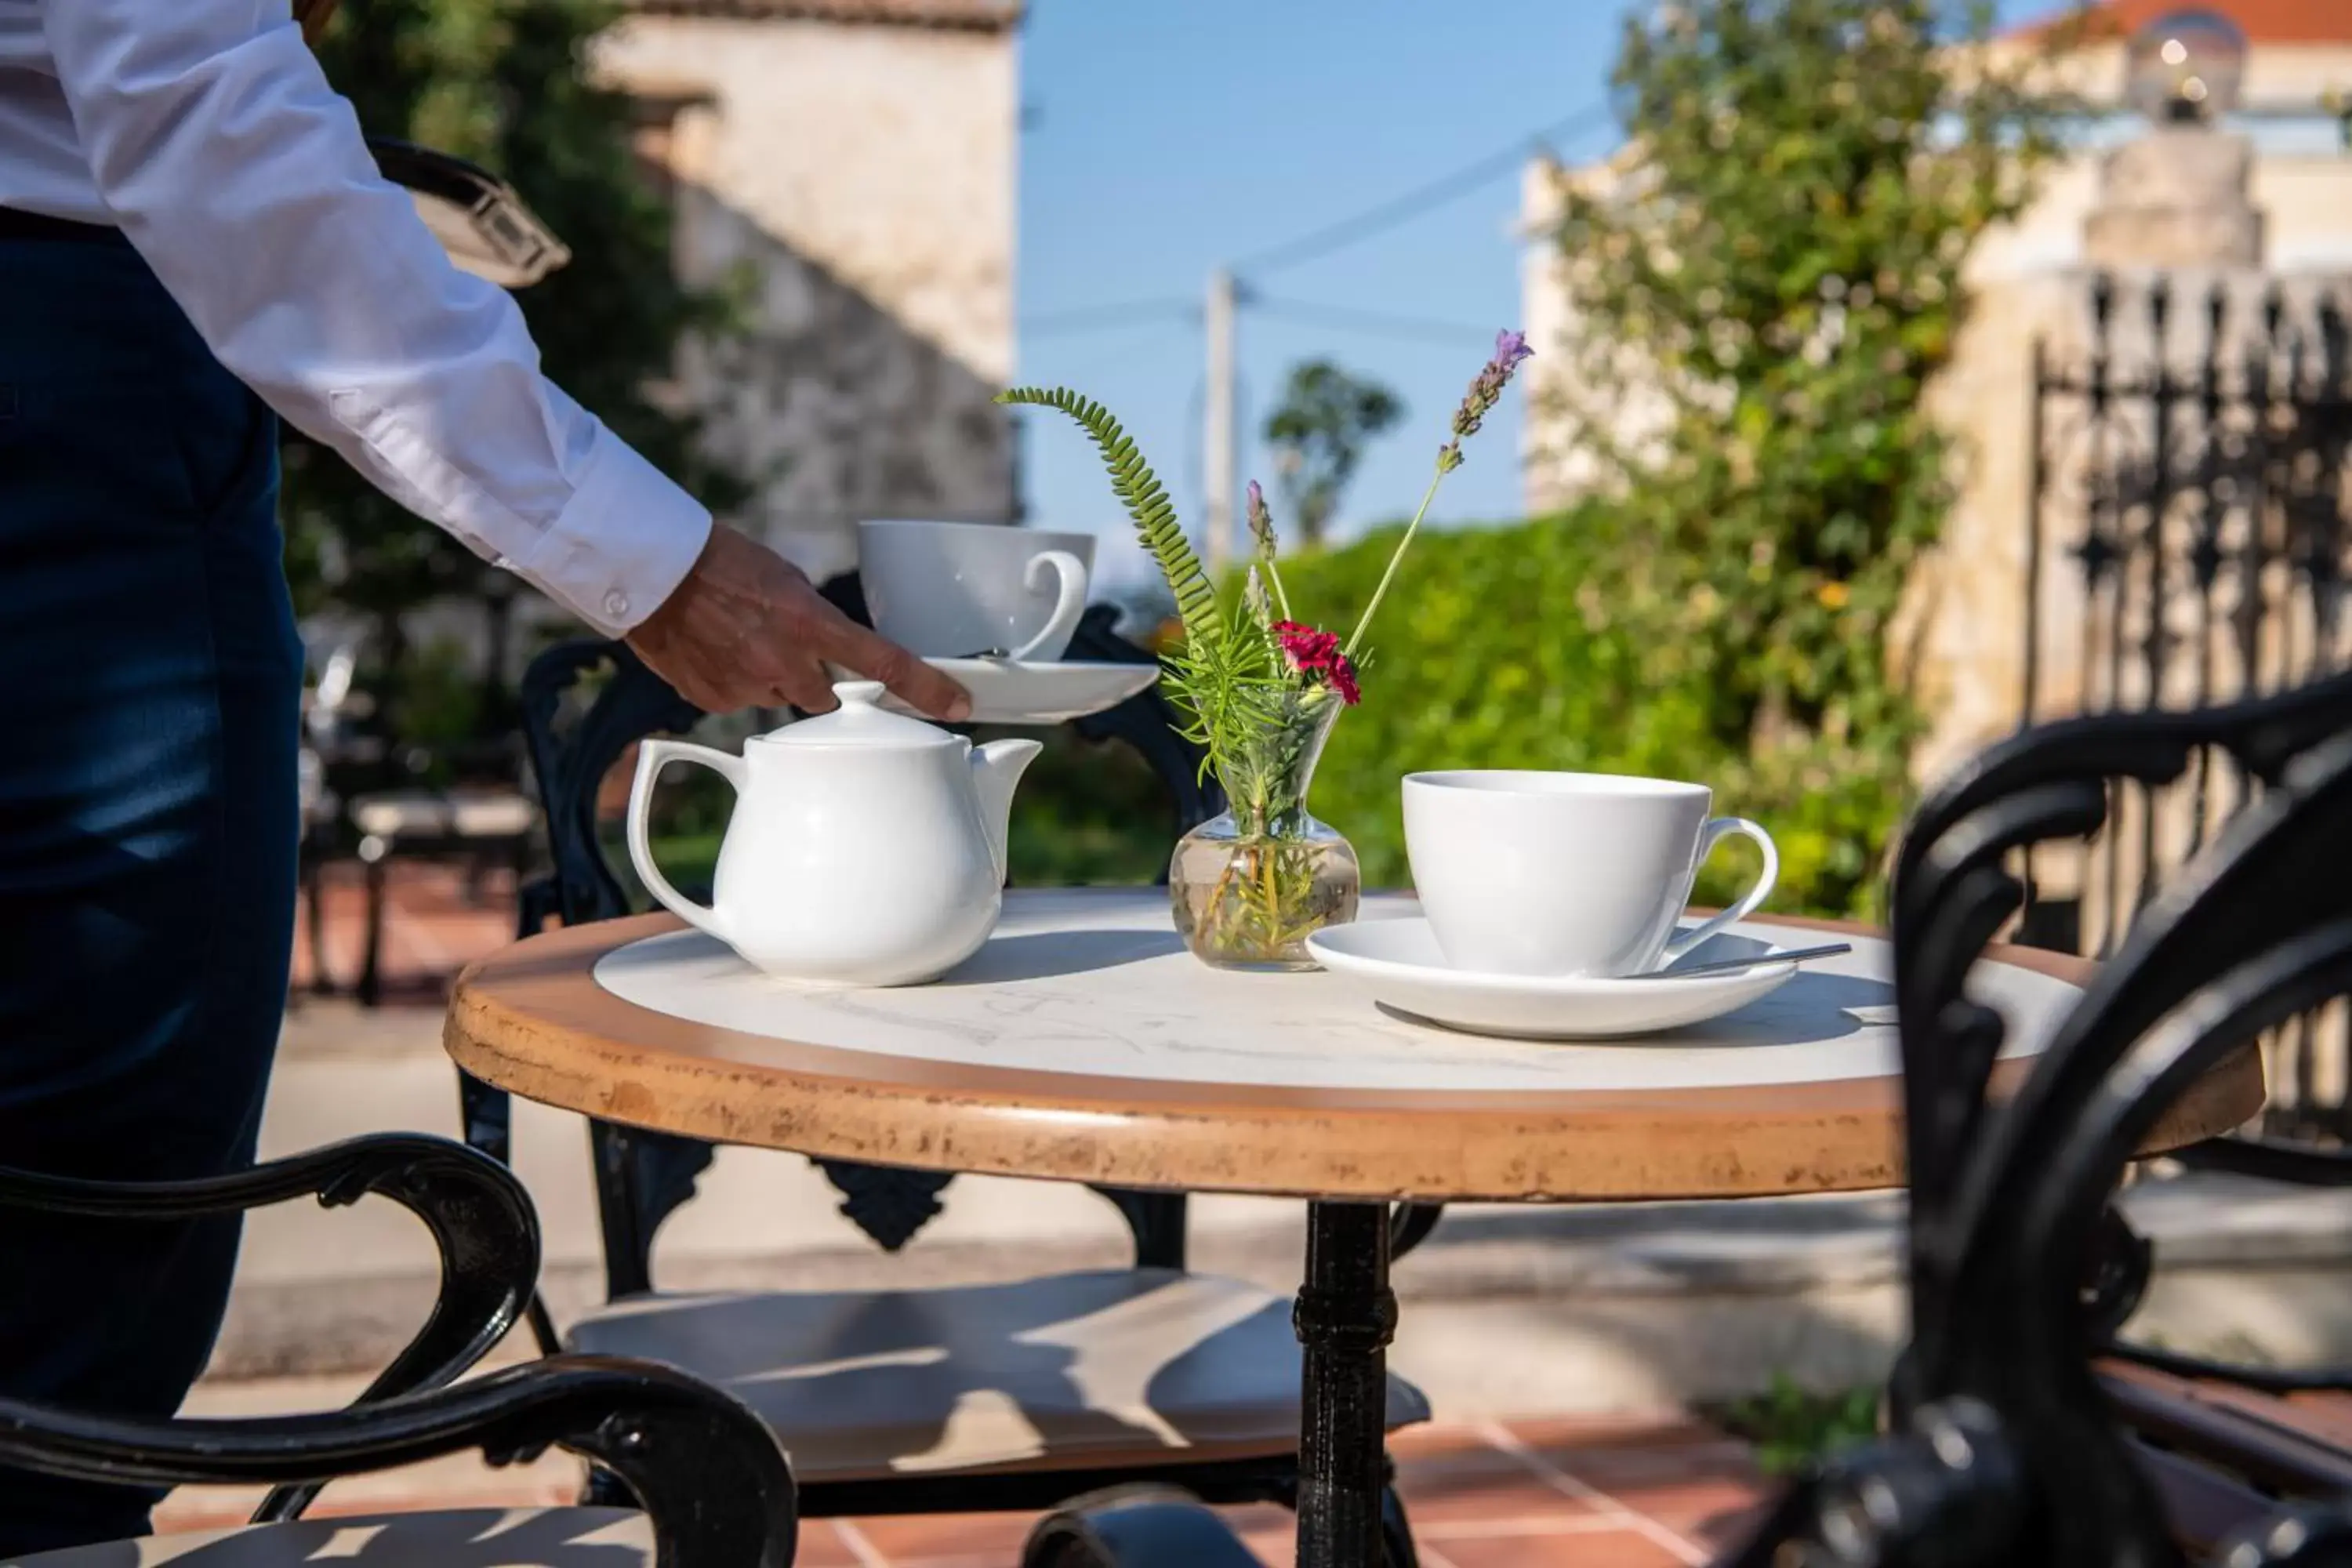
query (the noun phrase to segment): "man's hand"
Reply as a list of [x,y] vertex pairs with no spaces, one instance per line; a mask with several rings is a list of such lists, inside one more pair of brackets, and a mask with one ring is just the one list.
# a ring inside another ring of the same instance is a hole
[[668,599],[625,639],[639,656],[685,699],[709,712],[787,704],[811,713],[835,707],[826,661],[877,680],[919,710],[951,722],[970,714],[970,699],[959,685],[907,651],[844,616],[815,590],[804,574],[762,545],[719,523],[695,565]]

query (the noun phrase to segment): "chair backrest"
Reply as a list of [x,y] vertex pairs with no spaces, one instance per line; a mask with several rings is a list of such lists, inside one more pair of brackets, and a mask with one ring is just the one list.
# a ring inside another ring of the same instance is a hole
[[[610,1356],[554,1355],[447,1386],[346,1410],[210,1420],[142,1420],[0,1397],[0,1464],[53,1476],[110,1484],[274,1484],[309,1488],[341,1477],[378,1472],[472,1448],[498,1466],[560,1446],[612,1475],[646,1514],[655,1537],[654,1568],[791,1568],[797,1542],[800,1501],[789,1462],[768,1425],[732,1394],[667,1365]],[[167,1555],[184,1563],[313,1561],[341,1554],[332,1524],[323,1521],[258,1545],[232,1540]],[[371,1540],[358,1560],[447,1563],[457,1542],[426,1515],[414,1558]],[[551,1562],[526,1525],[473,1561]],[[116,1563],[153,1560],[128,1541],[74,1560]],[[593,1550],[551,1559],[566,1563],[611,1560]],[[399,1543],[404,1526],[391,1523],[385,1541]],[[459,1521],[479,1530],[480,1515]]]
[[[1892,901],[1911,1197],[1909,1259],[1913,1330],[1892,1394],[1893,1436],[1825,1468],[1795,1492],[1742,1561],[1770,1562],[1776,1539],[1844,1542],[1829,1562],[2168,1566],[2182,1561],[2133,1448],[2109,1414],[2090,1364],[2107,1290],[2134,1288],[2114,1256],[2108,1201],[2135,1152],[2181,1093],[2271,1024],[2352,988],[2352,890],[2329,874],[2352,863],[2352,677],[2257,702],[2195,712],[2116,714],[2050,725],[1992,749],[1924,803],[1899,853]],[[2204,745],[2225,749],[2265,785],[2261,797],[2150,903],[2006,1101],[1998,1097],[1993,1068],[2006,1023],[1966,994],[1966,976],[2023,895],[2005,862],[2028,845],[2091,832],[2104,823],[2112,779],[2168,780]]]
[[[1120,741],[1140,753],[1169,791],[1173,837],[1179,837],[1225,811],[1226,802],[1214,776],[1204,774],[1202,749],[1184,736],[1178,716],[1158,684],[1105,712],[1076,721],[1072,729],[1087,741]],[[1154,663],[1158,657],[1118,634],[1117,609],[1097,605],[1084,614],[1066,657],[1110,662]]]
[[[554,919],[567,925],[631,913],[623,881],[605,858],[595,811],[604,781],[628,748],[656,733],[687,730],[702,716],[622,644],[583,639],[552,647],[531,661],[522,682],[523,728],[546,818],[552,872],[524,889],[519,919],[525,936]],[[652,1237],[665,1218],[690,1196],[710,1152],[693,1141],[598,1125],[594,1147],[604,1232],[608,1288],[616,1297],[649,1289]],[[1182,737],[1156,687],[1075,726],[1088,740],[1120,740],[1139,750],[1167,786],[1178,835],[1223,810],[1222,796],[1202,777],[1201,752]],[[885,1249],[898,1250],[942,1211],[940,1195],[952,1180],[950,1174],[820,1160],[817,1166],[844,1197],[840,1212]],[[1138,1261],[1176,1267],[1183,1262],[1185,1203],[1181,1194],[1102,1190],[1135,1236]],[[1084,616],[1068,657],[1150,662],[1153,656],[1117,635],[1115,610],[1096,605]],[[469,1081],[465,1110],[469,1142],[502,1154],[505,1141],[497,1107]],[[852,620],[868,620],[855,574],[829,581],[820,591]],[[604,683],[583,706],[574,689],[601,675]]]
[[[1956,1165],[1974,1150],[1984,1113],[1981,1097],[1947,1089],[1938,1074],[1954,1071],[1961,1087],[1983,1085],[2002,1036],[2000,1019],[1961,994],[1967,971],[2021,902],[2026,891],[2004,862],[2038,843],[2084,837],[2105,825],[2113,789],[2120,780],[2158,784],[2177,779],[2202,751],[2226,753],[2263,790],[2275,788],[2296,761],[2352,725],[2352,673],[2255,701],[2189,711],[2147,710],[2064,721],[2033,730],[1987,750],[1923,801],[1898,851],[1890,903],[1897,961],[1896,1000],[1905,1028],[1906,1100],[1914,1205],[1940,1205],[1951,1201]],[[2150,909],[2176,909],[2200,890],[2199,873],[2186,870]],[[1915,1056],[1927,1065],[1924,1073],[1906,1070]],[[2214,865],[2210,847],[2197,865]]]
[[[523,931],[527,935],[550,917],[570,925],[629,914],[629,900],[598,839],[597,802],[605,779],[629,748],[656,734],[688,731],[703,716],[622,643],[579,639],[546,650],[530,661],[521,682],[522,728],[547,826],[551,876],[525,904]],[[583,707],[576,701],[578,688],[602,678],[603,683]]]

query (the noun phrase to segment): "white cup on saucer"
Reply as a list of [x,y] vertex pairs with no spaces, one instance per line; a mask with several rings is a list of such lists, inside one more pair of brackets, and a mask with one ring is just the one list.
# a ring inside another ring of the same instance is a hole
[[[1464,770],[1410,774],[1402,784],[1404,829],[1413,879],[1433,937],[1449,966],[1467,973],[1567,978],[1630,976],[1659,968],[1759,907],[1777,881],[1778,852],[1764,827],[1742,818],[1709,816],[1713,794],[1703,784],[1637,777],[1552,772]],[[1733,834],[1753,838],[1763,851],[1763,871],[1753,888],[1729,909],[1677,937],[1675,928],[1701,865],[1717,844]]]
[[859,570],[867,608],[877,632],[925,658],[959,659],[982,654],[1023,662],[1060,660],[1086,607],[1095,542],[1093,534],[1042,531],[1006,525],[886,520],[860,523]]

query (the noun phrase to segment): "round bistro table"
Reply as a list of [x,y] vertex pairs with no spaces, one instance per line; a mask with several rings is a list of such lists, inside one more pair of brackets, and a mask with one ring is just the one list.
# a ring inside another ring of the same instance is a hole
[[[1370,1568],[1378,1563],[1385,1356],[1398,1313],[1388,1279],[1391,1202],[1687,1199],[1893,1187],[1903,1181],[1890,949],[1881,936],[1850,927],[1853,953],[1811,964],[1772,995],[1713,1024],[1623,1043],[1543,1044],[1460,1035],[1386,1014],[1339,975],[1213,972],[1181,950],[1161,889],[1009,892],[1003,921],[982,952],[939,983],[891,990],[819,989],[761,976],[717,942],[664,915],[598,923],[530,938],[470,967],[457,983],[445,1037],[449,1054],[469,1073],[516,1094],[604,1120],[731,1143],[884,1164],[1138,1187],[1299,1196],[1311,1205],[1305,1277],[1293,1315],[1304,1354],[1297,1562],[1305,1568]],[[2013,1081],[2077,997],[2087,963],[2032,950],[1996,947],[1971,977],[1972,993],[2002,1008],[2011,1032],[1998,1075]],[[2259,1059],[2241,1052],[2177,1104],[2146,1146],[2150,1153],[2211,1137],[2246,1121],[2263,1100]],[[1819,923],[1759,919],[1734,930],[1792,942]],[[1409,898],[1367,899],[1365,919],[1414,913]]]

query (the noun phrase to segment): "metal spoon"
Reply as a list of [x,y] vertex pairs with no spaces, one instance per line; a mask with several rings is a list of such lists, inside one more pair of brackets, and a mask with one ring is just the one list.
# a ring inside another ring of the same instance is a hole
[[1852,951],[1850,943],[1838,942],[1812,947],[1780,951],[1741,958],[1680,965],[1647,972],[1631,978],[1680,979],[1685,977],[1746,970],[1771,964],[1838,955]]

